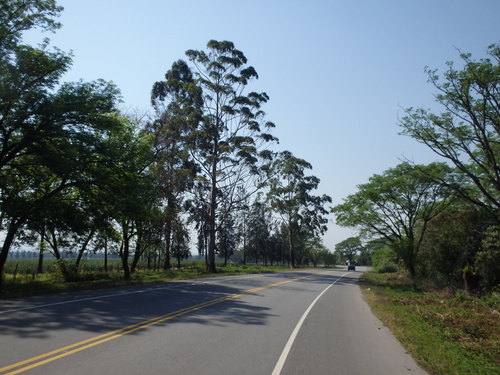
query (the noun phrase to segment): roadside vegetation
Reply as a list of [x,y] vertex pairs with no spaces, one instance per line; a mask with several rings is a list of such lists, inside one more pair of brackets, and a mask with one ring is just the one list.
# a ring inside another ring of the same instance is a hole
[[361,278],[363,294],[375,313],[385,323],[424,368],[435,375],[500,374],[500,75],[500,44],[487,47],[488,57],[477,60],[467,53],[460,53],[460,68],[452,62],[447,62],[447,70],[442,74],[427,68],[428,79],[436,91],[435,99],[442,112],[437,114],[423,108],[407,108],[399,124],[404,134],[429,147],[443,161],[424,165],[406,161],[373,176],[332,210],[339,225],[356,229],[360,234],[336,245],[340,258],[359,259],[369,253],[374,270]]
[[400,273],[381,273],[371,272],[363,275],[360,284],[365,298],[370,305],[372,310],[395,335],[423,368],[436,375],[488,375],[500,373],[500,290],[496,290],[486,296],[480,297],[471,295],[461,290],[445,289],[435,289],[428,283],[421,281],[417,282],[413,279]]
[[63,10],[54,0],[11,0],[2,2],[0,20],[0,294],[4,280],[9,286],[24,270],[5,271],[8,260],[15,258],[19,249],[38,250],[39,265],[32,275],[41,275],[46,255],[57,259],[55,272],[69,283],[85,277],[83,260],[93,253],[107,259],[111,254],[120,258],[120,272],[110,272],[114,277],[120,274],[124,280],[137,280],[141,263],[148,262],[147,269],[171,270],[195,252],[203,259],[209,273],[217,273],[220,259],[225,264],[250,262],[297,267],[308,264],[333,263],[331,254],[320,241],[327,228],[330,196],[316,194],[320,179],[310,174],[313,165],[289,152],[276,149],[278,139],[271,134],[275,124],[266,119],[264,107],[269,98],[265,92],[250,91],[259,75],[232,42],[209,40],[204,50],[187,50],[184,58],[173,62],[151,87],[151,116],[137,116],[119,111],[120,91],[114,84],[101,79],[89,82],[61,82],[62,77],[71,68],[72,56],[52,46],[47,38],[36,47],[23,43],[23,33],[34,30],[55,32],[63,26],[56,19]]
[[[402,133],[429,147],[443,161],[422,165],[406,161],[370,177],[367,183],[358,185],[357,190],[332,209],[338,225],[357,229],[361,238],[371,247],[371,258],[376,269],[385,272],[402,270],[415,280],[427,280],[438,287],[460,289],[471,295],[487,295],[499,289],[500,280],[500,45],[493,44],[487,48],[488,57],[477,60],[467,53],[460,53],[460,68],[448,61],[446,71],[440,75],[436,70],[427,69],[429,80],[436,91],[435,99],[442,112],[437,114],[422,108],[408,108],[399,123]],[[358,248],[363,246],[359,240],[349,242]]]
[[[181,267],[173,267],[167,270],[157,269],[148,269],[146,263],[140,263],[130,280],[124,280],[121,268],[121,261],[117,259],[109,262],[107,271],[105,271],[101,260],[90,260],[84,261],[79,272],[74,274],[71,280],[66,280],[60,272],[56,260],[46,260],[43,273],[36,273],[38,264],[36,260],[25,259],[25,260],[12,260],[7,262],[4,284],[4,292],[0,297],[9,298],[53,293],[67,291],[95,289],[127,285],[143,284],[208,277],[215,275],[207,271],[205,261],[187,260],[182,263]],[[260,273],[267,272],[276,272],[288,270],[288,266],[267,266],[256,264],[226,264],[219,262],[217,276]]]

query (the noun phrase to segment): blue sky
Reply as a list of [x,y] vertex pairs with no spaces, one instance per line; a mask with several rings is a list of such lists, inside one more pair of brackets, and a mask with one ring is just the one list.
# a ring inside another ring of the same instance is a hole
[[[500,43],[500,0],[346,0],[342,1],[310,0],[256,0],[252,1],[226,0],[58,0],[65,9],[59,21],[64,25],[56,34],[43,34],[51,39],[51,44],[65,51],[73,50],[74,60],[72,70],[64,77],[64,81],[103,79],[112,81],[122,90],[124,110],[142,113],[150,112],[149,97],[152,84],[161,79],[174,61],[185,58],[186,49],[204,49],[209,39],[230,40],[243,52],[261,77],[252,86],[252,90],[267,92],[271,99],[264,108],[268,119],[278,125],[274,133],[280,140],[279,150],[289,150],[314,165],[312,173],[322,179],[320,193],[330,194],[337,205],[372,175],[394,166],[406,157],[422,164],[439,159],[423,146],[412,140],[399,135],[398,120],[409,106],[439,109],[435,105],[433,95],[435,91],[427,82],[424,66],[444,70],[446,61],[458,61],[458,50],[472,53],[475,58],[484,57],[489,44]],[[335,226],[332,215],[329,230],[324,239],[330,250],[338,242],[351,235],[351,231]],[[34,43],[42,37],[31,32],[25,36],[27,42]]]

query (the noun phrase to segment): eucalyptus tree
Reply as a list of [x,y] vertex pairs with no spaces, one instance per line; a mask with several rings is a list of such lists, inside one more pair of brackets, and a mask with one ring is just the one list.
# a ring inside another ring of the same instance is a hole
[[266,266],[269,258],[270,232],[270,228],[271,218],[264,202],[259,193],[250,206],[246,215],[246,238],[245,242],[247,252],[246,256],[253,258],[258,262],[259,258],[263,260]]
[[205,258],[206,265],[208,265],[208,229],[207,225],[208,221],[209,206],[206,197],[209,193],[209,188],[203,182],[197,181],[193,188],[191,198],[187,200],[188,215],[188,221],[190,224],[194,224],[194,229],[196,233],[198,255]]
[[288,253],[288,237],[289,239],[287,226],[284,226],[280,221],[273,221],[271,224],[271,228],[269,242],[270,254],[271,262],[275,262],[277,264],[283,264],[287,258],[286,254]]
[[[489,58],[473,60],[470,54],[460,54],[464,65],[462,69],[455,69],[453,63],[448,62],[448,69],[443,75],[443,80],[439,77],[436,70],[426,69],[430,82],[439,91],[435,99],[444,109],[444,113],[436,114],[422,108],[409,108],[400,122],[404,134],[412,137],[455,165],[460,174],[466,177],[467,184],[444,180],[438,180],[453,189],[463,198],[488,211],[500,223],[500,84],[500,45],[494,44],[488,47]],[[471,185],[476,189],[471,189]]]
[[403,261],[410,274],[414,276],[416,272],[417,256],[429,222],[435,216],[450,206],[455,199],[449,188],[435,182],[431,176],[440,176],[444,181],[451,172],[449,167],[443,163],[432,163],[426,166],[420,165],[414,166],[407,163],[402,163],[395,167],[387,170],[381,174],[370,177],[369,182],[358,186],[358,191],[344,199],[343,203],[336,206],[332,209],[336,217],[337,224],[348,227],[358,228],[362,235],[373,238],[384,238]]
[[306,176],[306,170],[312,169],[312,165],[306,161],[296,157],[289,151],[283,151],[275,156],[273,163],[267,171],[269,176],[268,184],[269,188],[268,197],[271,209],[278,213],[288,229],[288,251],[290,268],[294,266],[294,248],[307,237],[313,237],[323,234],[327,229],[328,218],[327,220],[328,211],[324,206],[332,201],[328,195],[314,195],[313,192],[319,187],[320,179],[315,176]]
[[176,259],[178,268],[180,268],[182,259],[188,259],[190,255],[189,244],[190,238],[189,231],[185,223],[181,221],[183,219],[178,219],[173,223],[172,228],[172,254]]
[[183,222],[181,218],[186,192],[193,187],[197,167],[190,155],[190,135],[196,128],[201,118],[201,90],[196,84],[192,72],[184,61],[180,60],[172,64],[172,66],[165,75],[165,80],[156,82],[153,86],[151,94],[151,102],[155,110],[156,118],[149,127],[155,136],[155,142],[154,146],[157,157],[154,169],[158,181],[159,191],[164,203],[164,220],[165,252],[163,268],[167,269],[171,267],[170,258],[173,226]]
[[217,241],[217,248],[219,257],[224,258],[224,266],[227,266],[228,260],[234,253],[238,244],[239,244],[241,236],[240,229],[237,223],[236,216],[234,212],[229,212],[225,219],[220,226],[219,229]]
[[[187,111],[188,116],[198,110],[200,116],[195,128],[189,133],[190,151],[199,168],[199,180],[205,182],[211,191],[206,198],[208,208],[207,219],[208,247],[208,268],[210,272],[216,272],[215,255],[217,232],[228,213],[222,210],[232,210],[234,204],[238,202],[237,191],[242,185],[253,186],[249,191],[256,191],[255,177],[259,172],[259,162],[264,158],[269,156],[269,151],[264,149],[264,145],[276,139],[268,132],[275,124],[264,120],[264,113],[260,107],[270,98],[264,93],[253,92],[245,93],[246,88],[251,81],[259,77],[253,67],[247,65],[247,59],[243,53],[236,48],[232,42],[210,40],[207,45],[207,51],[189,50],[185,53],[191,63],[194,80],[199,93],[190,85],[186,88],[185,79],[189,74],[177,77],[173,76],[165,84],[168,89],[182,91],[183,106],[191,105],[192,110]],[[224,199],[227,204],[220,205]]]

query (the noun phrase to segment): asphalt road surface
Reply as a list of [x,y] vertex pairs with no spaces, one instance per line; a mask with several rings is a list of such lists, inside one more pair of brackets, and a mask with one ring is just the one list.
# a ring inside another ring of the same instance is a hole
[[55,295],[13,300],[0,300],[0,374],[107,374],[132,375],[147,374],[262,375],[315,374],[384,375],[425,374],[377,318],[373,316],[362,298],[357,281],[361,271],[315,270],[222,277]]

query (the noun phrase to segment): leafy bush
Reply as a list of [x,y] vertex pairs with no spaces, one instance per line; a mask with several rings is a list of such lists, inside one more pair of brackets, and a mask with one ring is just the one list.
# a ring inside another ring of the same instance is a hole
[[482,242],[482,249],[475,255],[475,263],[476,271],[480,278],[483,289],[490,290],[499,286],[500,282],[500,225],[488,227],[484,232],[484,238]]
[[465,282],[467,287],[476,287],[474,261],[476,254],[481,248],[481,229],[483,219],[478,211],[468,209],[444,211],[429,222],[425,238],[422,243],[419,258],[419,275],[432,280],[442,286],[463,287]]
[[397,261],[397,257],[393,250],[387,247],[381,249],[375,250],[372,255],[372,263],[375,270],[380,273],[389,273],[398,271]]

